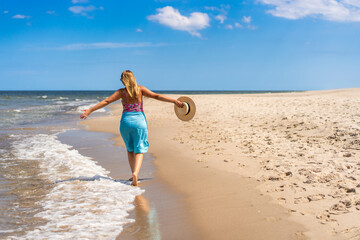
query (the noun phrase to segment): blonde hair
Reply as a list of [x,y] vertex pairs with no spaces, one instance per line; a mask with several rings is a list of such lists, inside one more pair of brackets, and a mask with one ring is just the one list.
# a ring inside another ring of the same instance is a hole
[[140,88],[137,83],[134,74],[129,70],[125,70],[121,75],[121,80],[124,85],[125,86],[128,93],[131,98],[136,98],[138,97],[140,92]]

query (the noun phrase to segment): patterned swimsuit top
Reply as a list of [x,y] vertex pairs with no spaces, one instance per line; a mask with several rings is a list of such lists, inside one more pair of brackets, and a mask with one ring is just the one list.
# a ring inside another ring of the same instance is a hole
[[123,89],[123,97],[122,101],[123,107],[123,113],[126,112],[143,112],[143,102],[133,103],[123,103],[126,102],[126,92],[125,94],[126,89]]

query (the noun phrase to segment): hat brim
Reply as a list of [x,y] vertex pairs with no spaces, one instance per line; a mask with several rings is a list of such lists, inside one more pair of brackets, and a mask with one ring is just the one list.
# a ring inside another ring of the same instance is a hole
[[188,121],[192,119],[195,115],[196,111],[196,106],[194,102],[191,98],[184,96],[182,96],[177,99],[178,100],[182,102],[187,103],[189,108],[188,112],[186,114],[182,113],[182,112],[178,106],[174,105],[174,109],[175,113],[180,120],[184,121]]

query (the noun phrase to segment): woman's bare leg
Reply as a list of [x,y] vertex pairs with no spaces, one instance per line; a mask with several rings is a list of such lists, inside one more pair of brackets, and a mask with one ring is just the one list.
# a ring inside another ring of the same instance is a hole
[[133,177],[132,184],[130,185],[137,186],[138,176],[142,163],[143,159],[143,154],[141,153],[136,153],[135,156],[135,161],[134,170],[132,176]]
[[[128,156],[128,159],[132,174],[134,172],[135,160],[135,153],[133,152],[127,152]],[[131,178],[128,180],[132,181],[133,179]]]

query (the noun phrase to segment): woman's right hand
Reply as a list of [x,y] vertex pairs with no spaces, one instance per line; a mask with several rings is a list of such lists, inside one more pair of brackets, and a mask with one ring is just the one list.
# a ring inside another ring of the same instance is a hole
[[83,112],[81,116],[80,115],[80,119],[85,119],[91,114],[91,110],[89,109],[85,109],[87,110],[82,110]]
[[182,108],[184,107],[184,103],[178,100],[176,100],[174,104],[179,107]]

